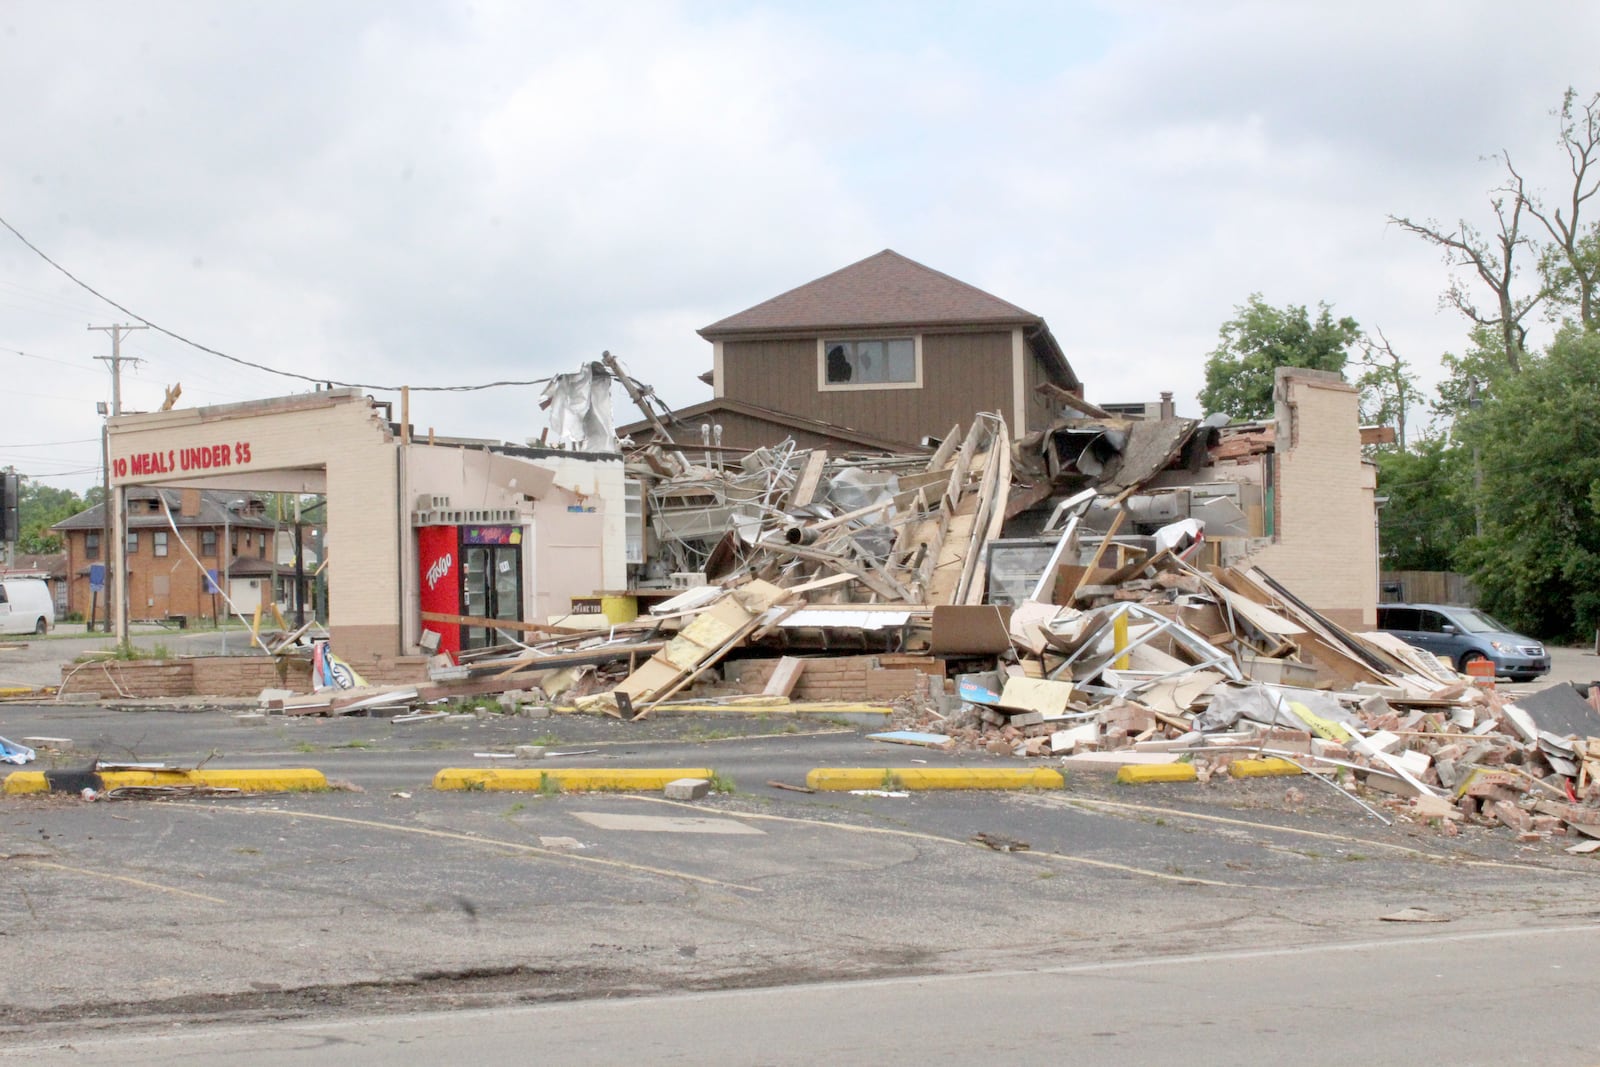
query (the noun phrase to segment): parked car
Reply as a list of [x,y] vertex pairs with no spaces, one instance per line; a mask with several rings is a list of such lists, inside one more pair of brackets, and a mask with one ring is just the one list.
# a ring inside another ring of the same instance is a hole
[[1486,659],[1494,663],[1496,676],[1505,676],[1518,681],[1527,681],[1548,673],[1552,667],[1548,651],[1541,642],[1519,634],[1477,609],[1456,606],[1427,604],[1380,604],[1377,609],[1378,627],[1423,650],[1448,659],[1459,671],[1466,672],[1469,663]]
[[47,583],[39,578],[6,577],[0,579],[0,633],[10,634],[27,633],[45,634],[54,622],[55,608]]

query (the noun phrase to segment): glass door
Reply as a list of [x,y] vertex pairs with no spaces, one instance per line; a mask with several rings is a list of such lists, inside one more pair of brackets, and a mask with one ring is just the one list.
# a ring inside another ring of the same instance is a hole
[[[521,551],[519,544],[477,545],[463,545],[463,614],[468,617],[514,621],[522,619]],[[503,641],[492,626],[467,624],[462,627],[462,649],[472,649],[491,647]]]

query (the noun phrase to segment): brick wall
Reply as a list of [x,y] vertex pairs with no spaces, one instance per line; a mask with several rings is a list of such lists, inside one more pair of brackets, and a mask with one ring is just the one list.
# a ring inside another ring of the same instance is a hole
[[[266,688],[285,688],[301,693],[311,692],[309,661],[297,659],[278,660],[267,656],[217,656],[156,660],[110,661],[99,663],[65,665],[62,670],[62,690],[69,695],[96,692],[108,699],[119,697],[198,697],[253,698]],[[396,657],[361,668],[363,678],[373,686],[408,685],[426,681],[426,660],[420,657]]]
[[1275,540],[1247,560],[1273,576],[1305,602],[1343,626],[1364,630],[1374,626],[1377,589],[1375,470],[1362,460],[1357,390],[1335,374],[1280,367],[1276,384]]
[[[806,665],[792,694],[793,699],[835,701],[884,701],[926,690],[928,684],[942,685],[945,672],[944,660],[931,657],[901,654],[884,654],[871,656],[803,658]],[[778,659],[746,659],[724,664],[724,678],[742,688],[759,691],[771,676],[778,663]]]

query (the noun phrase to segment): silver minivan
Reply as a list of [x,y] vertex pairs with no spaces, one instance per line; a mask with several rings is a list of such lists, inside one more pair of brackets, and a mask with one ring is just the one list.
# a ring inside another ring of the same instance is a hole
[[1541,642],[1516,633],[1478,609],[1457,606],[1428,604],[1380,604],[1377,608],[1378,629],[1391,633],[1412,645],[1449,660],[1459,671],[1466,672],[1469,663],[1480,660],[1493,661],[1496,675],[1519,681],[1531,680],[1550,672],[1551,661],[1548,651]]

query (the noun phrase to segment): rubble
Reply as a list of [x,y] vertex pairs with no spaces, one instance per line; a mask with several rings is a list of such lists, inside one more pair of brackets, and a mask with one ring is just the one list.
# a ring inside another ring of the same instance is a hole
[[326,714],[512,692],[507,709],[551,706],[638,719],[676,700],[869,701],[894,707],[891,723],[871,740],[1074,766],[1098,764],[1131,771],[1125,781],[1220,780],[1284,773],[1307,773],[1377,818],[1402,817],[1453,834],[1460,825],[1502,826],[1537,839],[1600,834],[1600,694],[1559,686],[1517,704],[1387,634],[1351,632],[1317,611],[1250,559],[1261,544],[1261,494],[1221,473],[1262,461],[1275,447],[1273,426],[1176,419],[1120,420],[1077,400],[1078,415],[1013,443],[1003,418],[989,413],[917,453],[879,456],[797,448],[791,440],[731,459],[710,445],[652,444],[628,456],[630,473],[642,479],[653,550],[639,582],[679,590],[631,622],[607,621],[603,631],[518,622],[500,631],[508,644],[434,663],[428,684],[405,690],[341,690],[317,695]]

